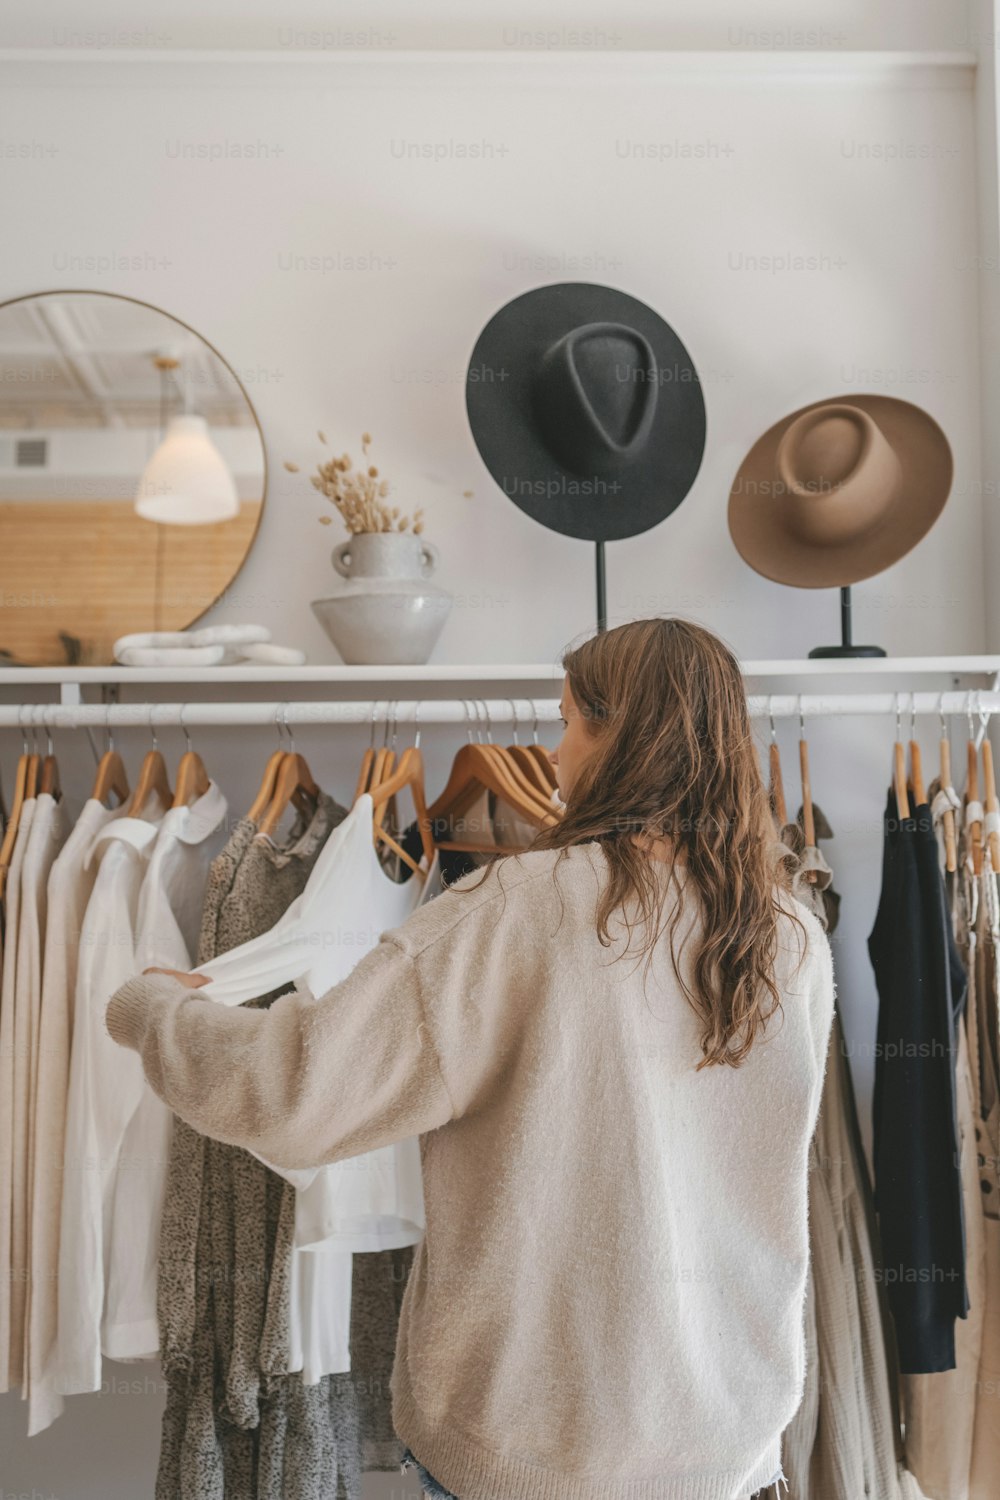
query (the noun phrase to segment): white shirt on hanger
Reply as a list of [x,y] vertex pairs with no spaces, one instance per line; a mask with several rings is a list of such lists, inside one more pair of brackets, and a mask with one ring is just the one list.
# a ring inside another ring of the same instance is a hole
[[[109,1241],[102,1348],[109,1358],[130,1359],[155,1356],[159,1346],[156,1300],[158,1248],[173,1126],[173,1114],[146,1085],[131,1121],[115,1181],[112,1213],[115,1229]],[[135,924],[135,971],[158,967],[188,970],[196,951],[209,865],[222,844],[227,801],[215,782],[192,804],[167,810],[159,825],[142,881]]]
[[98,831],[85,858],[85,870],[97,869],[80,936],[69,1083],[61,1210],[58,1282],[58,1386],[65,1395],[101,1388],[102,1332],[110,1241],[115,1233],[131,1233],[137,1246],[147,1231],[143,1222],[115,1226],[114,1203],[119,1160],[129,1161],[124,1149],[130,1124],[147,1089],[141,1067],[133,1068],[110,1039],[102,1022],[108,996],[126,975],[135,975],[135,926],[139,893],[162,813],[156,805],[153,818],[120,817]]
[[[320,995],[348,976],[358,961],[376,945],[382,932],[400,925],[414,910],[441,888],[437,858],[426,872],[398,883],[387,876],[374,849],[372,835],[373,799],[366,792],[329,837],[311,873],[306,888],[268,932],[201,965],[198,971],[211,979],[200,994],[224,1004],[239,1004],[292,981]],[[329,1240],[353,1251],[394,1248],[415,1242],[425,1226],[418,1143],[415,1139],[325,1167],[296,1172],[272,1167],[298,1187],[306,1210],[301,1225],[297,1214],[296,1243],[301,1247]]]
[[[292,1263],[292,1369],[302,1369],[307,1384],[324,1375],[350,1369],[348,1344],[352,1253],[414,1245],[423,1233],[425,1222],[418,1139],[414,1138],[318,1169],[297,1172],[271,1167],[296,1186],[295,1254]],[[324,845],[304,890],[270,931],[201,965],[198,971],[211,979],[199,993],[222,1004],[237,1005],[289,982],[305,984],[318,996],[347,976],[362,957],[378,944],[380,933],[400,924],[415,908],[441,888],[437,858],[425,873],[399,883],[388,878],[372,845],[372,796],[363,793]]]
[[39,1023],[42,992],[42,963],[46,918],[46,896],[49,871],[67,836],[68,824],[64,805],[47,792],[38,793],[20,875],[16,965],[15,1033],[14,1160],[11,1235],[12,1256],[11,1347],[13,1358],[21,1348],[20,1372],[15,1362],[13,1372],[27,1394],[29,1388],[28,1304],[29,1296],[31,1183],[34,1169],[36,1076],[39,1058]]
[[17,1385],[21,1377],[20,1350],[12,1348],[13,1287],[12,1204],[14,1185],[15,1081],[23,1060],[18,1058],[15,1039],[16,964],[21,872],[37,801],[31,797],[22,803],[5,889],[6,923],[0,995],[0,1262],[0,1393],[9,1390],[11,1380]]
[[210,836],[225,815],[226,801],[215,783],[189,808],[170,809],[153,820],[123,816],[107,824],[93,839],[85,864],[99,863],[81,934],[68,1100],[58,1280],[58,1358],[60,1387],[65,1394],[100,1389],[102,1352],[115,1359],[145,1359],[157,1354],[156,1275],[159,1229],[169,1150],[170,1113],[145,1082],[141,1063],[134,1069],[103,1026],[107,998],[122,981],[158,959],[162,967],[189,968],[192,913],[200,910],[212,847]]
[[86,870],[84,862],[97,831],[109,821],[125,815],[125,807],[111,809],[92,797],[85,804],[49,874],[39,1030],[39,1055],[34,1112],[35,1155],[32,1182],[29,1310],[29,1395],[28,1436],[33,1436],[55,1422],[65,1406],[57,1382],[57,1281],[59,1250],[59,1228],[71,1042],[80,933],[96,873],[96,863]]

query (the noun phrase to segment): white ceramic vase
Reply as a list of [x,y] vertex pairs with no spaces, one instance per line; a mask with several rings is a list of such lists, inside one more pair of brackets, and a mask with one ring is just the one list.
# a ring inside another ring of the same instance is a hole
[[437,548],[412,532],[384,532],[358,533],[332,550],[333,567],[347,580],[340,593],[311,602],[311,608],[346,665],[420,664],[427,663],[452,606],[452,595],[428,581],[440,558]]

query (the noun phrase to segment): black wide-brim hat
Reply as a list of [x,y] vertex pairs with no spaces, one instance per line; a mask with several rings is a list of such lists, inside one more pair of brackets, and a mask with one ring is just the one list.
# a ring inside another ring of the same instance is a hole
[[466,406],[475,443],[495,482],[520,509],[554,531],[592,541],[611,541],[644,532],[672,513],[690,491],[705,449],[706,417],[701,385],[692,359],[677,333],[648,305],[614,288],[588,283],[559,283],[536,288],[507,303],[488,322],[475,344],[466,378]]

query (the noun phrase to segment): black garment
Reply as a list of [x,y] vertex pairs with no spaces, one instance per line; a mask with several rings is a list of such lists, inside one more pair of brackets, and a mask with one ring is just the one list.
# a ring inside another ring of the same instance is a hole
[[875,1189],[889,1302],[895,1324],[902,1373],[935,1373],[955,1368],[954,1319],[966,1316],[969,1307],[965,1277],[965,1232],[960,1175],[955,1076],[958,1031],[968,983],[946,908],[937,842],[929,805],[922,802],[908,819],[898,819],[894,791],[890,786],[885,814],[882,884],[877,915],[867,942],[880,997],[873,1102]]
[[[464,875],[479,867],[483,857],[474,851],[440,850],[438,857],[443,887],[451,886]],[[422,843],[418,824],[414,821],[403,833],[397,836],[397,841],[407,854],[418,860],[422,852]],[[448,841],[453,836],[446,819],[437,819],[432,824],[433,838]],[[400,861],[401,868],[399,876],[400,882],[405,881],[412,872]]]

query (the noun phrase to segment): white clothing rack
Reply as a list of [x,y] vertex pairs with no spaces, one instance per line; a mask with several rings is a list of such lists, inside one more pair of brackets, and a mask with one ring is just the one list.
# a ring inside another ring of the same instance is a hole
[[[519,729],[559,719],[558,704],[550,699],[429,699],[407,698],[339,702],[321,701],[239,701],[43,704],[28,702],[0,705],[0,728],[28,730],[32,727],[64,729],[91,727],[192,728],[197,726],[372,725],[389,719],[397,725],[450,724],[484,730],[488,724],[517,722]],[[1000,711],[1000,691],[976,690],[853,693],[751,694],[748,699],[752,717],[810,719],[859,715],[899,716],[906,726],[911,716],[971,716],[980,721]],[[476,705],[485,705],[485,712],[478,712]]]

